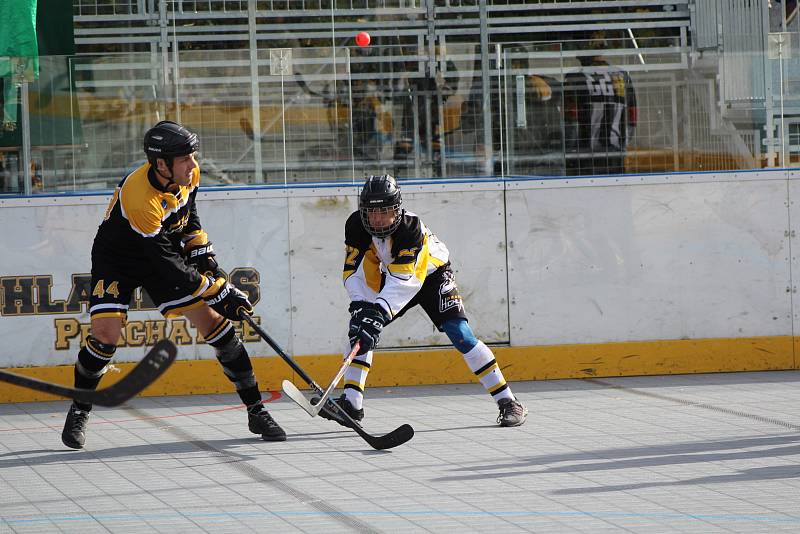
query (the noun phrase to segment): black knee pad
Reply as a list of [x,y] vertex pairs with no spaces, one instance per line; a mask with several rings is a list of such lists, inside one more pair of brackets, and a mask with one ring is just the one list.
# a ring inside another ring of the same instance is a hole
[[234,335],[226,342],[220,346],[215,347],[216,355],[217,359],[225,366],[231,365],[236,366],[244,358],[249,364],[249,357],[243,344],[238,336]]
[[220,347],[216,347],[216,355],[222,367],[225,374],[234,385],[237,390],[240,390],[252,387],[256,385],[256,380],[253,371],[252,364],[245,348],[238,336],[234,336],[230,341]]

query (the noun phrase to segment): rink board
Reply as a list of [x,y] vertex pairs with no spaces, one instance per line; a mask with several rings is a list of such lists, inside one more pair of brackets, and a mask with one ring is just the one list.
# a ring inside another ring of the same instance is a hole
[[[496,348],[498,360],[508,379],[526,379],[796,368],[794,323],[797,319],[794,284],[797,212],[797,174],[792,171],[629,176],[616,178],[403,183],[404,207],[418,214],[448,246],[471,324],[477,336]],[[213,242],[221,265],[256,301],[256,315],[268,332],[322,383],[332,374],[346,339],[347,299],[341,284],[344,221],[356,206],[357,186],[250,188],[203,191],[199,196],[200,217]],[[0,367],[21,368],[39,377],[70,383],[72,363],[89,322],[86,306],[91,242],[109,195],[0,199],[0,223],[4,231],[4,260],[0,266],[0,334],[6,342],[0,352]],[[369,381],[370,385],[457,383],[472,380],[461,358],[419,309],[413,311],[385,330]],[[185,320],[167,322],[140,297],[126,324],[125,345],[119,348],[114,362],[136,362],[157,337],[169,337],[179,344],[179,362],[148,394],[210,393],[230,390],[210,349]],[[274,389],[292,373],[248,327],[243,332],[263,389]],[[18,388],[3,387],[0,402],[41,399]]]

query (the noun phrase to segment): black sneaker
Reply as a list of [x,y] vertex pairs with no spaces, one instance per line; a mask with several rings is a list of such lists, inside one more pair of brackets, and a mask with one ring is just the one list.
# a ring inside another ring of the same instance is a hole
[[[364,416],[364,409],[356,409],[346,397],[344,393],[337,399],[329,399],[329,402],[335,403],[340,407],[355,421],[360,422]],[[349,428],[351,425],[335,411],[325,406],[318,412],[321,417],[334,421],[341,425]],[[313,397],[311,400],[312,404],[318,403],[320,397]]]
[[512,400],[507,398],[505,399],[501,399],[498,404],[499,408],[499,414],[497,420],[500,426],[509,427],[519,426],[524,423],[528,414],[528,409],[516,400]]
[[251,432],[255,434],[261,434],[262,440],[269,441],[286,441],[287,437],[285,432],[274,420],[268,412],[259,404],[256,408],[248,411],[248,427]]
[[75,449],[83,449],[85,442],[85,431],[90,412],[80,409],[73,403],[70,408],[67,415],[62,433],[62,442],[68,447]]

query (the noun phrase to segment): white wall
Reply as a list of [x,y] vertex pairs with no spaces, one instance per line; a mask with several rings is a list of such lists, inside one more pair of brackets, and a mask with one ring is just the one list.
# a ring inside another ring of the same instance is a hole
[[790,282],[788,239],[787,181],[785,172],[712,175],[678,175],[612,180],[509,183],[508,198],[509,262],[511,301],[512,344],[524,345],[757,336],[791,334],[791,300],[786,288]]
[[[800,198],[796,172],[774,171],[584,179],[412,183],[401,184],[406,208],[417,213],[448,246],[473,329],[485,341],[519,346],[642,340],[792,335],[791,269],[800,274],[789,246],[800,247],[791,230],[800,218],[794,199]],[[288,352],[299,355],[336,353],[342,348],[347,322],[347,297],[341,285],[344,221],[356,205],[356,186],[249,189],[201,192],[199,204],[200,217],[215,246],[222,268],[254,267],[260,275],[261,299],[256,308],[264,326]],[[89,273],[91,242],[106,205],[108,195],[0,200],[0,278],[53,276],[52,300],[69,298],[74,273]],[[56,350],[56,320],[74,319],[88,324],[88,313],[73,314],[0,315],[0,367],[73,363],[78,340]],[[418,309],[385,330],[382,347],[447,346],[445,339]],[[180,346],[181,359],[213,358],[211,349],[203,344]],[[139,359],[143,347],[119,349],[118,361]],[[158,312],[135,311],[128,316],[131,321],[160,320]],[[252,342],[247,345],[253,354],[272,354],[266,344]]]

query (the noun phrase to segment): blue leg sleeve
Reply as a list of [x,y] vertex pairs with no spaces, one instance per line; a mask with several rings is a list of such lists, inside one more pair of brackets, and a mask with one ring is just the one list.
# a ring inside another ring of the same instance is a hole
[[477,345],[478,341],[468,323],[465,319],[460,318],[458,319],[451,319],[446,321],[441,325],[443,330],[446,334],[456,349],[463,354],[467,353]]

